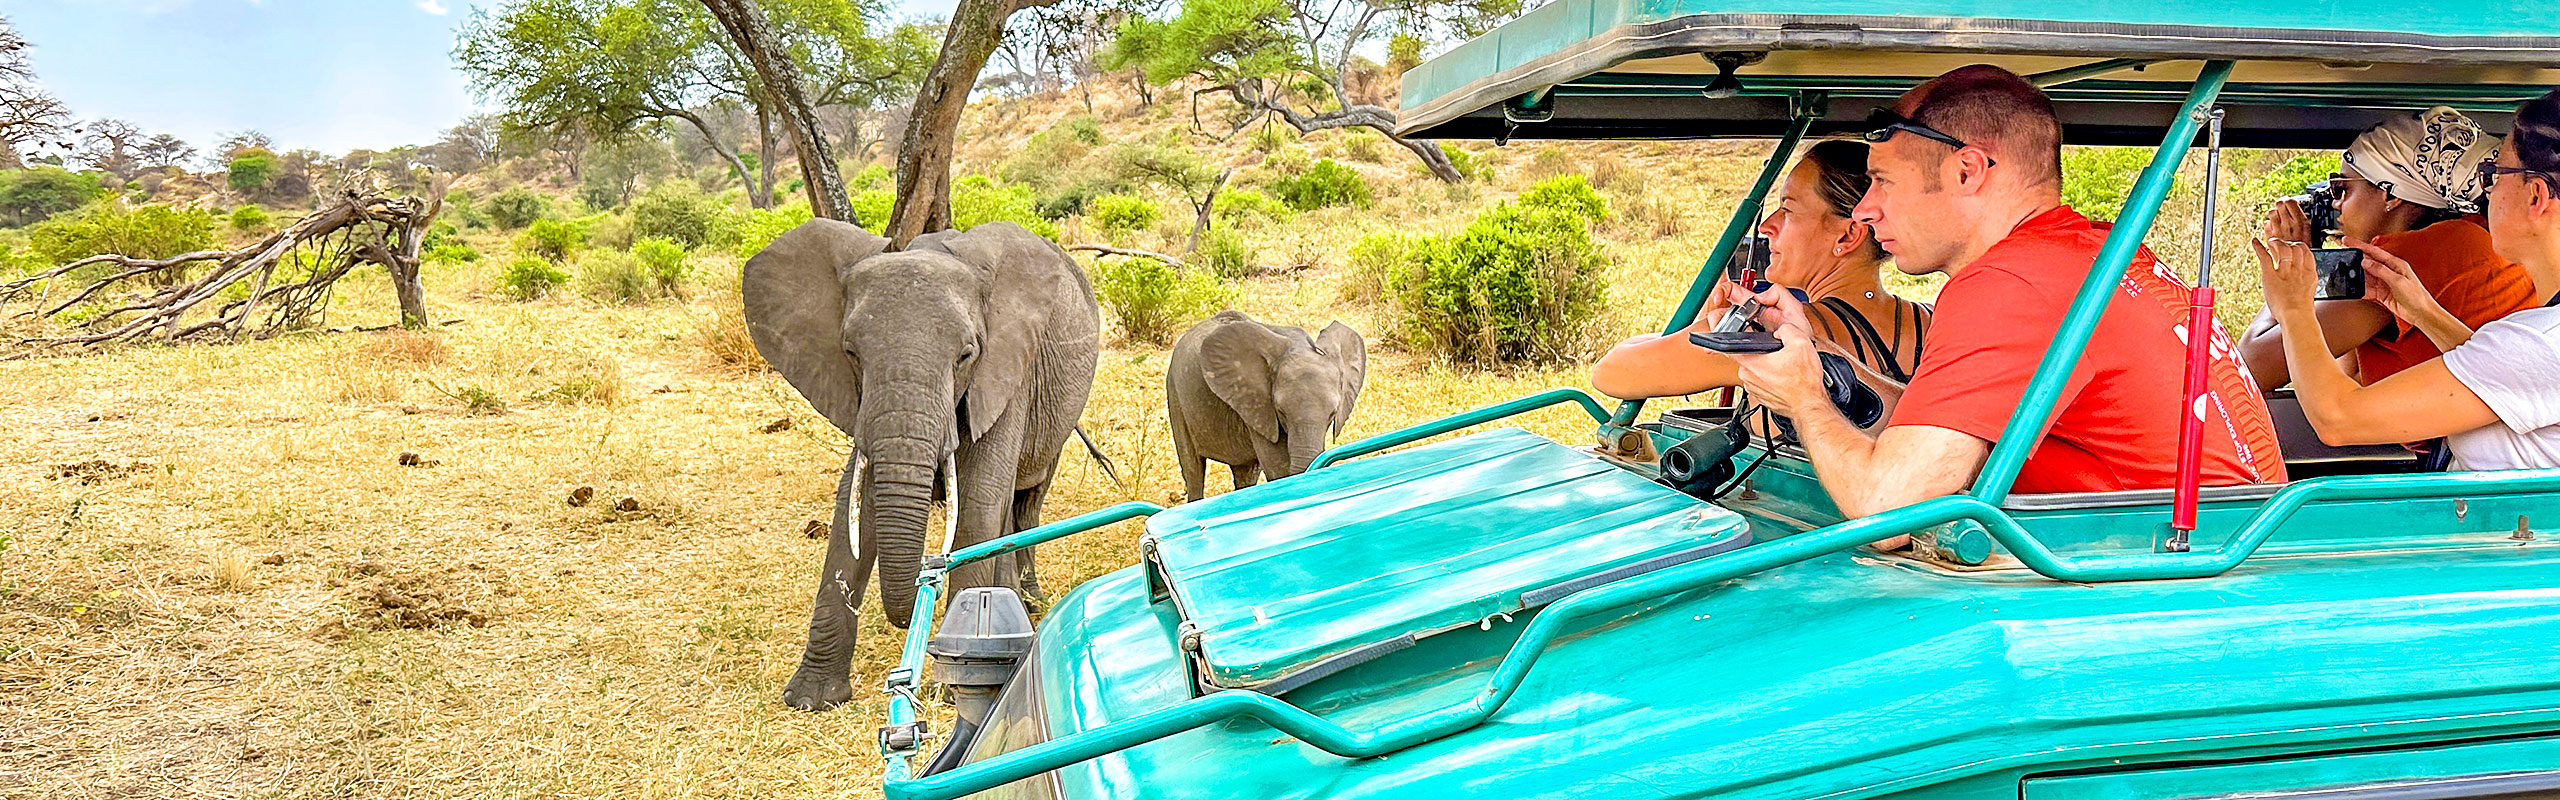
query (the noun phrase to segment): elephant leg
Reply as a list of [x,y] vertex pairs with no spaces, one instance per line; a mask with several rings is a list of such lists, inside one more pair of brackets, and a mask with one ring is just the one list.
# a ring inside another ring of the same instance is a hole
[[1230,465],[1231,472],[1235,489],[1244,489],[1258,484],[1260,480],[1260,470],[1257,464],[1246,464],[1244,465]]
[[1196,502],[1205,498],[1206,459],[1194,451],[1186,440],[1178,435],[1175,440],[1176,460],[1181,469],[1184,482],[1187,501]]
[[[953,541],[956,547],[972,546],[1011,533],[1010,521],[1017,479],[1023,428],[1019,415],[1007,414],[976,440],[962,443],[956,456],[959,480],[955,500],[957,525]],[[1018,572],[1009,560],[1014,554],[1008,554],[958,568],[951,574],[948,595],[953,596],[965,588],[999,586],[1018,590]]]
[[852,546],[853,529],[849,522],[852,493],[864,467],[858,453],[849,459],[838,484],[825,559],[813,604],[806,646],[799,666],[786,685],[783,699],[787,706],[806,711],[826,711],[851,700],[850,663],[855,650],[858,622],[858,601],[876,561],[875,549],[867,539],[858,552]]
[[[1010,511],[1010,528],[1014,533],[1038,527],[1041,523],[1041,509],[1050,486],[1047,482],[1016,491]],[[1038,581],[1034,553],[1035,548],[1026,547],[1013,554],[1016,559],[1015,570],[1025,598],[1045,606],[1047,598]]]

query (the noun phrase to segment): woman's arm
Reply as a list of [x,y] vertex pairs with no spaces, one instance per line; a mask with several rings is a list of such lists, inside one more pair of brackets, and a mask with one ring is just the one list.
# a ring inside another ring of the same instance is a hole
[[1593,365],[1590,380],[1594,390],[1618,399],[1638,399],[1686,395],[1738,384],[1736,363],[1730,358],[1692,344],[1686,334],[1709,329],[1720,314],[1704,316],[1689,328],[1673,335],[1645,334],[1620,343]]
[[[2391,315],[2382,306],[2359,300],[2316,301],[2313,312],[2323,328],[2321,338],[2334,361],[2380,333],[2390,323]],[[2238,344],[2241,357],[2262,391],[2284,387],[2292,378],[2284,345],[2286,330],[2276,322],[2269,311],[2262,311],[2261,317],[2254,322]]]
[[2268,305],[2284,332],[2283,342],[2298,401],[2320,439],[2331,446],[2415,442],[2499,423],[2495,413],[2473,392],[2453,375],[2440,358],[2397,373],[2371,386],[2360,386],[2328,353],[2312,298],[2317,279],[2307,245],[2255,238],[2251,244],[2259,257]]

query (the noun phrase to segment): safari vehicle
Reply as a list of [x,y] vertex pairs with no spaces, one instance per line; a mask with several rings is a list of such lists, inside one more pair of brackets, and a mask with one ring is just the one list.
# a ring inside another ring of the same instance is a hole
[[[1402,129],[1424,138],[1763,138],[1779,142],[1664,329],[1685,329],[1801,140],[1860,130],[1870,110],[1948,68],[1986,61],[2030,77],[2054,97],[2070,143],[2156,147],[2014,417],[1970,492],[1844,522],[1792,444],[1759,440],[1703,466],[1730,465],[1729,492],[1675,490],[1664,466],[1733,409],[1680,409],[1644,421],[1640,403],[1609,408],[1580,391],[1556,390],[1338,447],[1301,475],[1170,509],[1129,503],[949,554],[927,565],[915,618],[928,621],[951,566],[1144,516],[1141,564],[1085,583],[1052,607],[1034,633],[999,590],[971,590],[943,623],[909,630],[883,737],[886,797],[1237,798],[1993,797],[2038,799],[2202,797],[2438,798],[2560,796],[2560,551],[2535,521],[2560,517],[2560,472],[2429,473],[2402,456],[2328,452],[2297,436],[2293,484],[2202,489],[2190,541],[2172,536],[2173,491],[2014,494],[2013,481],[2183,160],[2214,125],[2230,146],[2336,148],[2386,116],[2443,103],[2503,131],[2515,106],[2560,82],[2560,6],[2444,0],[2032,4],[2018,0],[1775,0],[1747,6],[1711,0],[1556,0],[1405,74]],[[1596,443],[1559,443],[1511,428],[1406,445],[1562,403],[1578,406],[1596,422]],[[929,657],[963,703],[958,730],[928,736],[915,696]],[[1861,547],[1903,533],[1918,543],[1889,555]]]

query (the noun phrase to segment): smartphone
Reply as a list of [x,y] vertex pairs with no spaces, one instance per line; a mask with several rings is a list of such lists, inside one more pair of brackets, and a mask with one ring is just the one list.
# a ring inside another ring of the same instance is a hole
[[1726,280],[1740,281],[1762,279],[1767,275],[1771,260],[1767,237],[1754,234],[1741,240],[1723,267],[1723,274]]
[[2362,299],[2365,295],[2365,276],[2362,251],[2352,248],[2317,248],[2312,251],[2318,283],[2314,299],[2322,300]]

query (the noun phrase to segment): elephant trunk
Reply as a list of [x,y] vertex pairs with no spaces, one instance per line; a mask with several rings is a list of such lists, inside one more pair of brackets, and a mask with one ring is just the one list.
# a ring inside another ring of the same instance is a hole
[[906,628],[912,615],[930,513],[936,460],[931,453],[916,457],[903,454],[895,460],[885,454],[872,465],[871,482],[862,513],[872,517],[881,561],[880,566],[884,618],[897,627]]
[[1274,479],[1295,475],[1307,470],[1315,458],[1327,448],[1326,427],[1324,419],[1318,418],[1301,423],[1294,422],[1285,428],[1285,443],[1288,458],[1284,473],[1270,475]]

